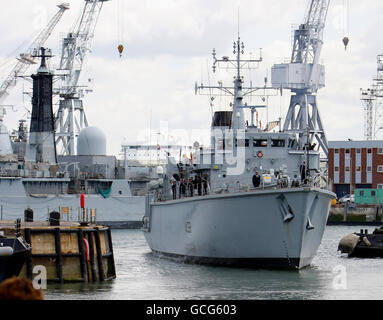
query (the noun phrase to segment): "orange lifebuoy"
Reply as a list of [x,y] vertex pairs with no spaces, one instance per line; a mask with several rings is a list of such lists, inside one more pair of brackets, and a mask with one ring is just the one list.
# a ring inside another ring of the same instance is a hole
[[261,157],[262,159],[263,155],[262,151],[258,151],[257,155],[260,159]]
[[83,238],[84,244],[85,242],[86,250],[86,259],[88,263],[89,261],[89,245],[87,239]]

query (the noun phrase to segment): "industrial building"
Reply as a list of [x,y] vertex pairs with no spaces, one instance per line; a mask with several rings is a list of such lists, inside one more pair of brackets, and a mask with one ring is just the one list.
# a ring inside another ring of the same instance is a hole
[[330,182],[333,186],[333,190],[339,198],[347,194],[353,193],[355,189],[383,189],[383,140],[365,140],[363,141],[329,141],[328,166],[328,177]]

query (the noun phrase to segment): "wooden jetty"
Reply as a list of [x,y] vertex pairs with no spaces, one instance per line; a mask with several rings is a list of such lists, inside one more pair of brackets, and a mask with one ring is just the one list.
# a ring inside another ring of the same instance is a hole
[[[33,270],[35,266],[44,266],[46,270],[47,281],[56,282],[96,282],[114,279],[116,276],[111,233],[111,228],[95,224],[61,221],[55,224],[50,221],[20,222],[20,232],[26,242],[30,244],[32,248],[31,252],[27,255],[26,260],[19,276],[31,279],[34,277]],[[11,235],[16,233],[15,221],[0,221],[0,231],[5,235]]]

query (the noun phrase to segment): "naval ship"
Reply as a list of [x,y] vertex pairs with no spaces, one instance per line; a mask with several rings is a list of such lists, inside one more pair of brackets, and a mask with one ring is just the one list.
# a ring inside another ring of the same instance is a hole
[[[336,195],[321,184],[320,152],[313,148],[308,137],[286,131],[270,132],[269,128],[263,129],[258,121],[254,122],[254,116],[264,105],[248,105],[243,99],[250,93],[259,90],[251,86],[245,87],[241,69],[252,63],[260,63],[262,59],[243,60],[244,46],[238,34],[238,40],[234,42],[234,50],[235,58],[230,59],[227,55],[218,60],[213,49],[214,64],[213,71],[220,64],[225,64],[236,71],[233,87],[224,87],[221,82],[218,87],[196,86],[196,91],[202,89],[218,89],[233,96],[231,110],[214,112],[211,125],[211,148],[203,148],[197,143],[192,159],[187,164],[177,163],[169,159],[164,177],[163,187],[147,195],[145,214],[142,227],[147,243],[155,255],[189,263],[197,263],[238,267],[299,269],[309,265],[316,253],[322,239],[332,200]],[[244,111],[246,108],[250,109],[252,117],[250,125],[246,120]]]
[[56,153],[54,114],[52,110],[53,80],[54,74],[48,69],[46,60],[52,55],[49,49],[42,48],[34,55],[41,58],[41,64],[36,74],[32,75],[33,84],[32,108],[29,132],[26,127],[25,121],[21,121],[16,134],[10,134],[0,117],[0,209],[1,219],[8,220],[15,220],[23,215],[25,211],[32,212],[34,220],[46,220],[50,212],[54,211],[59,212],[63,220],[78,220],[81,207],[81,194],[85,196],[85,207],[89,220],[119,228],[140,228],[144,213],[147,184],[157,180],[162,173],[154,166],[127,168],[126,161],[119,160],[114,156],[106,156],[106,138],[103,132],[97,127],[86,127],[80,132],[77,142],[77,155],[71,156],[61,156]]

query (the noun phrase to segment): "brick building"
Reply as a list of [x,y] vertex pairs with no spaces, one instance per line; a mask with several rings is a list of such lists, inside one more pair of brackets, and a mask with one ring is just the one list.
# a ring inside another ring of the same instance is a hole
[[378,140],[372,141],[329,141],[328,166],[328,175],[329,179],[333,185],[333,191],[337,194],[338,198],[353,191],[356,188],[372,188],[383,189],[383,141]]

